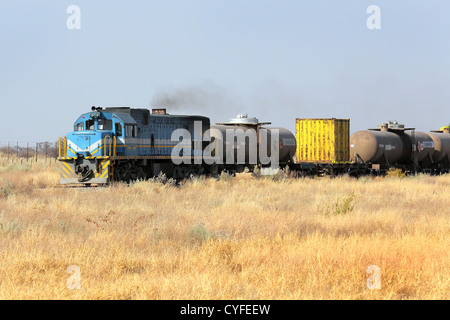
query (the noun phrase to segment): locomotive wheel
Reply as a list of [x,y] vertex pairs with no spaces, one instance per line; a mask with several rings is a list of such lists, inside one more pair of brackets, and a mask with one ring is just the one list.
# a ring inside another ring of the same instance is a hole
[[174,169],[174,177],[175,179],[179,179],[180,175],[181,175],[180,170],[181,172],[180,167],[176,166]]
[[116,181],[122,181],[128,183],[132,181],[142,180],[146,179],[146,175],[144,170],[143,167],[137,167],[133,165],[134,164],[128,162],[116,167],[114,172]]
[[115,172],[116,180],[119,181],[127,182],[128,184],[130,177],[130,170],[131,166],[130,163],[124,163],[115,168]]
[[196,178],[200,177],[205,174],[205,169],[201,166],[198,166],[194,167],[190,170],[187,172],[186,177],[187,178],[195,177]]
[[198,169],[197,174],[201,176],[201,175],[205,174],[205,170],[201,165]]
[[126,172],[126,168],[122,165],[115,168],[115,177],[116,181],[125,181]]
[[130,165],[127,171],[127,174],[126,179],[128,182],[131,181],[136,181],[138,178],[138,168]]
[[181,180],[182,179],[189,177],[189,169],[188,171],[186,167],[182,167],[178,166],[174,168],[174,175],[175,179]]
[[146,179],[146,175],[143,168],[143,167],[138,166],[140,167],[130,167],[128,171],[129,175],[128,177],[127,177],[129,181],[145,180]]
[[138,179],[140,179],[145,180],[147,177],[143,167],[139,167],[137,168],[138,174]]

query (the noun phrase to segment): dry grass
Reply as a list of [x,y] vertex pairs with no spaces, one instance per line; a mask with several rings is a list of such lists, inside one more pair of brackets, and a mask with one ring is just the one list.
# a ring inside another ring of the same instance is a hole
[[[8,166],[0,168],[0,299],[450,299],[450,261],[449,176],[375,179],[363,178],[356,180],[344,177],[335,179],[290,179],[275,181],[269,178],[252,178],[248,175],[229,180],[197,179],[176,187],[153,182],[139,182],[129,187],[121,184],[106,188],[57,188],[58,174],[53,163],[27,169]],[[366,284],[370,275],[365,270],[371,265],[378,265],[381,273],[381,290],[369,290]],[[81,289],[67,289],[67,279],[71,276],[66,271],[70,265],[79,266],[81,273]]]

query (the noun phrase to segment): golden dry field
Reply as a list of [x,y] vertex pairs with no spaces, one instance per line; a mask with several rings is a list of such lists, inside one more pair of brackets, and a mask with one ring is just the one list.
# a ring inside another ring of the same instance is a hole
[[[32,164],[8,163],[4,157],[0,157],[0,299],[349,299],[450,299],[450,176],[431,176],[372,178],[316,178],[288,179],[284,176],[256,178],[243,174],[232,179],[224,175],[219,181],[213,179],[196,179],[182,183],[179,187],[152,181],[134,183],[130,186],[119,184],[104,188],[62,188],[58,186],[59,177],[55,163],[41,160]],[[369,266],[378,266],[381,289],[376,289],[370,280],[379,276]]]

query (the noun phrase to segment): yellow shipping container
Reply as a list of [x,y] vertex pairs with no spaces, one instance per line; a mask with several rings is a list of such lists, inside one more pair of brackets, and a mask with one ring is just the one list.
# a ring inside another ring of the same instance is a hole
[[350,158],[349,138],[350,138],[350,119],[321,118],[313,119],[302,119],[296,118],[296,133],[297,145],[296,158],[297,162],[325,163],[340,164],[349,162]]

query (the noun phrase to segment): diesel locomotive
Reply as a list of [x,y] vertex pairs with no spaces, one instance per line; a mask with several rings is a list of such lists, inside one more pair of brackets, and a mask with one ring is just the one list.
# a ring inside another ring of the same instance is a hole
[[60,140],[59,160],[61,169],[61,184],[107,184],[113,181],[129,181],[148,178],[163,172],[172,177],[181,178],[188,176],[192,173],[209,174],[212,166],[203,163],[188,165],[175,166],[171,159],[172,151],[180,142],[171,140],[172,134],[175,130],[182,128],[194,134],[194,124],[199,123],[200,141],[194,141],[201,145],[197,149],[193,145],[185,145],[181,150],[185,158],[194,159],[196,150],[200,150],[204,147],[203,139],[209,142],[208,132],[210,125],[209,118],[201,116],[176,116],[166,114],[165,109],[154,109],[151,113],[146,109],[135,109],[127,107],[114,107],[108,108],[92,107],[91,112],[82,114],[74,123],[74,131]]

